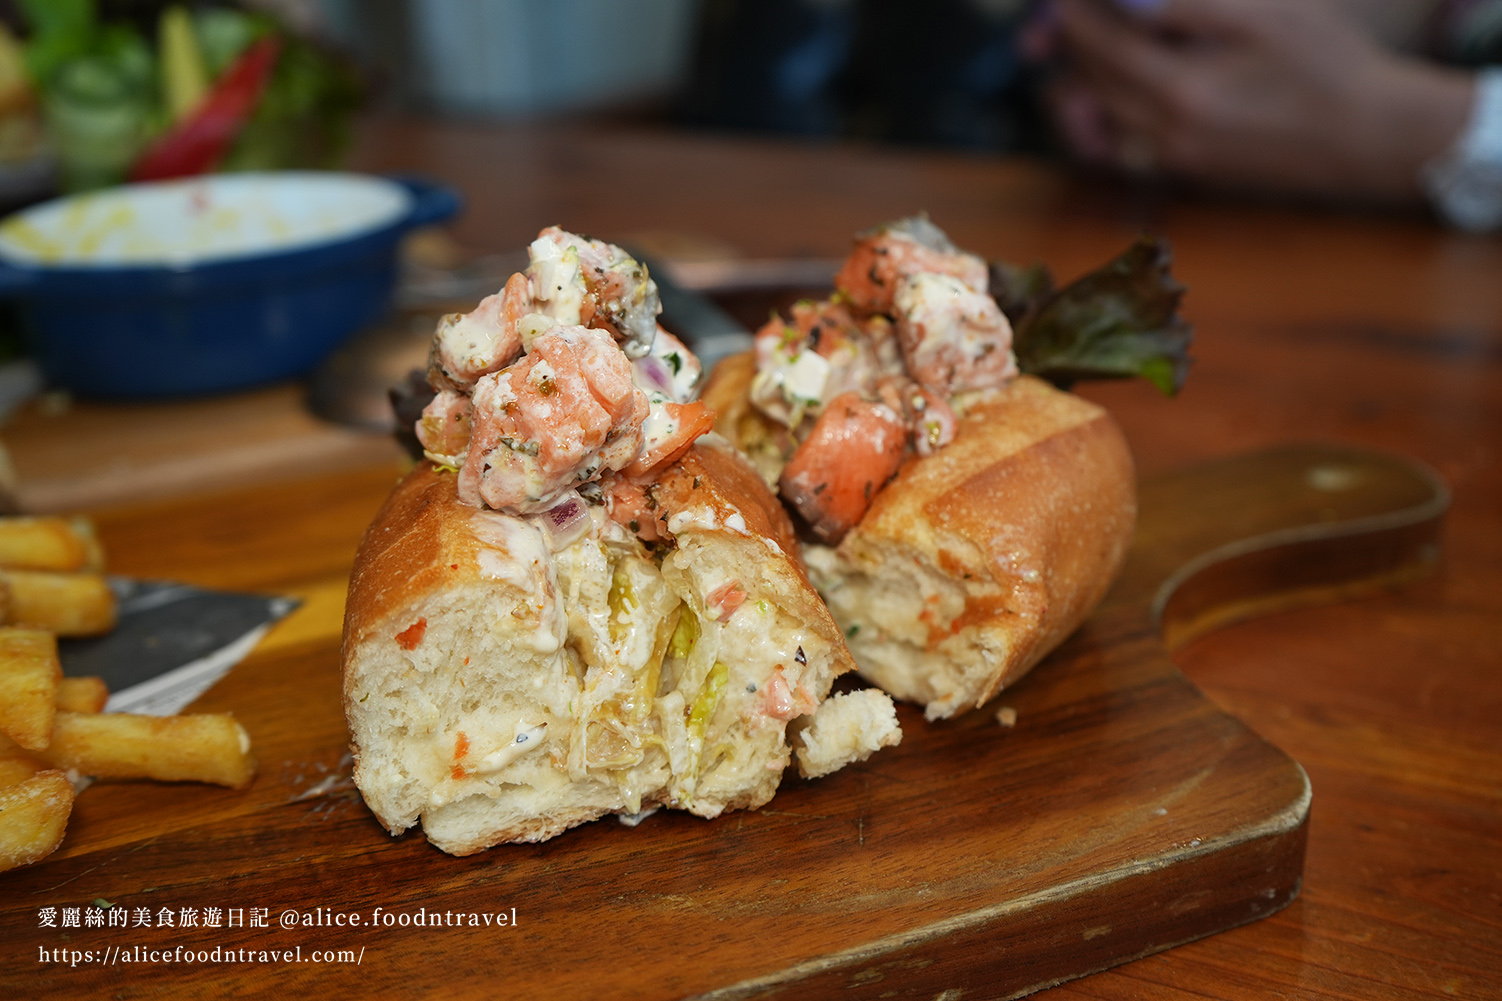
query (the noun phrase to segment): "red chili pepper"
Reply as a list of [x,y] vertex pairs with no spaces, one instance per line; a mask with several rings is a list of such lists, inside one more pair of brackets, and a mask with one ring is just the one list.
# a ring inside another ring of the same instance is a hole
[[223,74],[197,109],[179,126],[169,131],[148,147],[136,161],[130,176],[133,181],[159,180],[201,174],[212,170],[221,160],[258,104],[268,84],[280,50],[279,40],[274,36],[268,36],[251,44]]

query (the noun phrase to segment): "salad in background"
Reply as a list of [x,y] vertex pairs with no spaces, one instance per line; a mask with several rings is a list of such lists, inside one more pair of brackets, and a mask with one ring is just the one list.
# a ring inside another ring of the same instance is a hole
[[35,93],[25,66],[21,42],[0,22],[0,166],[30,163],[44,150],[40,118],[37,111]]
[[33,134],[44,134],[56,160],[58,185],[67,192],[134,180],[164,179],[214,171],[335,166],[347,143],[350,116],[363,96],[363,81],[353,65],[317,44],[288,31],[267,14],[221,5],[96,4],[95,0],[17,0],[24,31],[21,39],[0,36],[0,163],[15,150],[24,156],[28,119]]

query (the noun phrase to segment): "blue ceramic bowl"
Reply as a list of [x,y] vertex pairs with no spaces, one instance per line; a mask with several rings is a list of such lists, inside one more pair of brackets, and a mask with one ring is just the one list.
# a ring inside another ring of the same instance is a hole
[[447,219],[459,209],[455,192],[414,179],[320,172],[272,172],[218,175],[156,184],[130,185],[36,205],[0,223],[0,296],[17,301],[38,362],[50,383],[92,397],[143,398],[202,394],[248,387],[307,373],[357,330],[387,311],[396,279],[398,243],[407,230]]

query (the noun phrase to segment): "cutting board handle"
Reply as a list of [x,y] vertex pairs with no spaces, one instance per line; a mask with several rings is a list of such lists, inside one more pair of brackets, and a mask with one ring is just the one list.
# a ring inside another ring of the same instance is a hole
[[1426,575],[1439,563],[1441,523],[1450,502],[1450,489],[1434,470],[1411,459],[1351,446],[1328,444],[1297,444],[1212,462],[1144,481],[1140,488],[1138,532],[1123,575],[1108,604],[1132,603],[1150,614],[1171,650],[1221,626],[1271,612],[1360,596]]

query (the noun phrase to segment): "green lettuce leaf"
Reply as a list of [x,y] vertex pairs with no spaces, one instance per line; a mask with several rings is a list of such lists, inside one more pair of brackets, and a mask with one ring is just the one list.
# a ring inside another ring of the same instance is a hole
[[1065,387],[1080,379],[1143,377],[1168,396],[1180,390],[1188,371],[1192,329],[1177,313],[1184,289],[1170,274],[1172,255],[1166,241],[1143,236],[1117,258],[1056,292],[1045,268],[1017,269],[1004,265],[992,265],[992,292],[1014,326],[1013,348],[1021,370]]

